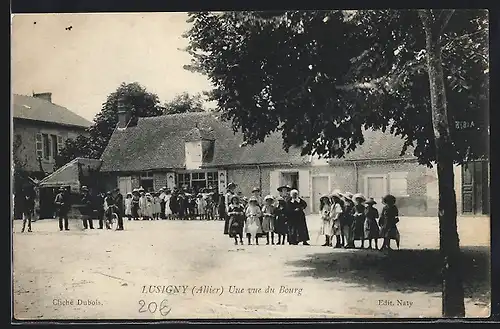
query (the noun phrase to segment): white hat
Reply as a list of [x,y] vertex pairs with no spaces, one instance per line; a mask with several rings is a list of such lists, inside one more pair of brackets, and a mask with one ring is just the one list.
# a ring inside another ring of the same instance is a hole
[[273,200],[274,202],[274,197],[271,195],[266,195],[264,199],[264,201],[269,200]]
[[342,196],[342,194],[340,190],[338,189],[336,189],[330,193],[330,197],[336,197],[340,199]]
[[357,193],[353,195],[352,200],[355,200],[359,198],[363,200],[367,200],[366,199],[361,193]]
[[292,189],[290,193],[291,194],[297,194],[298,196],[299,192],[297,189]]

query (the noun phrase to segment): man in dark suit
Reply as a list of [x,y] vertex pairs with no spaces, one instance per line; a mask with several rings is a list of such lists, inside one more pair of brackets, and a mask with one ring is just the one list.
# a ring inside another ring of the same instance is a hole
[[33,187],[31,184],[27,184],[23,186],[21,198],[21,207],[23,219],[23,223],[22,232],[26,231],[25,230],[26,222],[28,222],[28,232],[31,232],[31,223],[33,218],[35,207],[35,201],[36,195]]
[[69,196],[69,192],[67,188],[61,187],[58,194],[57,194],[54,202],[56,206],[58,214],[59,220],[59,228],[61,232],[63,229],[63,222],[64,224],[64,228],[67,232],[69,230],[68,215],[70,207]]
[[82,186],[81,191],[82,191],[81,200],[82,209],[81,212],[83,219],[83,223],[84,229],[94,229],[92,215],[93,217],[93,209],[92,200],[88,190],[87,186]]
[[120,192],[119,188],[114,189],[114,194],[115,204],[117,208],[118,221],[118,225],[117,230],[122,230],[124,229],[123,225],[124,205],[124,201],[123,196]]

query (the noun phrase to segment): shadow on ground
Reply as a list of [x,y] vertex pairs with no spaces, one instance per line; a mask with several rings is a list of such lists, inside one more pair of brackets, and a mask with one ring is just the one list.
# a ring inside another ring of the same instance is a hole
[[[288,262],[287,264],[298,268],[293,276],[305,276],[325,279],[329,281],[342,281],[349,284],[359,285],[371,290],[384,291],[416,292],[441,293],[441,280],[440,276],[441,262],[439,250],[426,250],[401,250],[392,252],[388,254],[377,251],[359,250],[353,250],[338,252],[312,254],[301,260]],[[464,287],[465,297],[484,303],[490,303],[491,290],[490,277],[490,249],[486,247],[468,247],[462,248],[463,258],[463,267]]]

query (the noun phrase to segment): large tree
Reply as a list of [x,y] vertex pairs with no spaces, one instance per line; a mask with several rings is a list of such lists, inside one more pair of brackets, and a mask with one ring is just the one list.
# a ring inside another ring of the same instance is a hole
[[125,107],[131,111],[134,117],[145,117],[158,116],[164,113],[157,95],[147,91],[145,87],[136,82],[131,83],[122,83],[115,91],[108,95],[106,100],[102,105],[101,111],[95,116],[93,124],[88,128],[89,136],[80,136],[75,139],[67,140],[60,154],[56,159],[56,168],[61,166],[77,157],[87,157],[99,159],[108,143],[111,136],[116,127],[118,120],[118,101],[121,96]]
[[251,144],[263,141],[272,131],[282,131],[284,150],[294,146],[301,147],[304,154],[316,154],[326,157],[341,157],[363,142],[363,128],[380,129],[402,137],[405,141],[402,154],[411,146],[420,163],[430,166],[438,164],[440,247],[443,258],[443,316],[464,316],[464,304],[460,265],[460,252],[456,221],[457,214],[453,172],[453,163],[459,164],[486,156],[488,151],[488,24],[486,11],[472,10],[364,10],[359,11],[320,11],[191,13],[189,20],[193,25],[186,35],[190,43],[188,50],[193,55],[193,63],[185,68],[206,74],[215,87],[211,94],[224,118],[231,120],[235,130],[241,130],[247,143]]
[[191,112],[201,112],[205,111],[203,103],[203,99],[201,94],[192,95],[186,92],[184,92],[175,96],[173,99],[167,102],[163,106],[163,113],[167,115],[171,114],[175,114]]

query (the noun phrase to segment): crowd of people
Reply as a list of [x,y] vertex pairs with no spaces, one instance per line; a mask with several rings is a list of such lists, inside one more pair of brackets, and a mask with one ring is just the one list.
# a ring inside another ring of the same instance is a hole
[[[321,225],[320,234],[325,235],[325,242],[322,246],[332,246],[335,248],[355,248],[355,241],[361,241],[360,249],[365,247],[365,240],[368,241],[367,249],[372,249],[372,241],[374,244],[375,249],[384,250],[391,249],[390,241],[395,239],[398,250],[400,245],[400,235],[397,225],[399,221],[398,209],[396,205],[396,198],[390,194],[381,199],[384,205],[380,215],[378,211],[374,206],[377,202],[372,198],[366,199],[361,193],[353,194],[349,192],[343,193],[337,190],[329,195],[325,195],[320,198],[320,203]],[[383,243],[380,249],[378,247],[378,239],[383,238]],[[333,245],[333,238],[335,237],[335,245]]]
[[282,186],[277,189],[281,195],[275,199],[272,195],[267,195],[262,199],[259,188],[253,188],[251,197],[247,199],[246,197],[241,198],[235,191],[237,184],[231,183],[227,186],[228,191],[225,198],[227,214],[224,230],[224,234],[228,234],[233,239],[235,244],[242,243],[245,236],[249,245],[253,242],[258,245],[261,237],[266,237],[266,244],[275,244],[275,235],[277,238],[276,245],[283,245],[287,242],[292,245],[296,245],[300,243],[304,245],[309,245],[310,238],[306,220],[305,211],[307,204],[299,195],[298,190],[294,189],[287,185]]
[[[99,229],[110,228],[113,215],[117,218],[117,230],[124,230],[123,219],[134,220],[157,220],[162,219],[179,220],[201,219],[212,220],[216,219],[225,220],[224,233],[233,239],[235,244],[243,244],[246,237],[247,244],[259,244],[259,238],[266,238],[266,244],[299,244],[308,245],[310,240],[305,211],[307,204],[299,195],[299,191],[287,185],[278,188],[279,196],[267,195],[262,199],[259,188],[254,188],[248,198],[236,192],[237,184],[229,183],[226,195],[219,194],[215,189],[209,188],[194,192],[187,189],[172,188],[161,188],[156,192],[146,192],[142,187],[134,190],[123,197],[118,188],[92,197],[86,185],[81,188],[79,207],[84,229],[94,229],[94,219],[98,219]],[[390,241],[394,239],[399,250],[400,236],[397,226],[399,216],[395,197],[387,194],[382,200],[384,206],[380,214],[374,206],[377,202],[372,198],[365,198],[361,193],[353,194],[336,190],[320,198],[321,227],[318,234],[326,236],[324,246],[339,248],[355,248],[355,241],[361,241],[360,248],[365,248],[365,239],[368,243],[367,249],[378,248],[378,239],[384,239],[380,250],[391,249]],[[68,187],[61,187],[54,201],[57,211],[60,231],[69,230],[68,215],[71,207]],[[22,203],[23,223],[22,233],[27,228],[30,233],[37,193],[28,185],[23,191]]]

